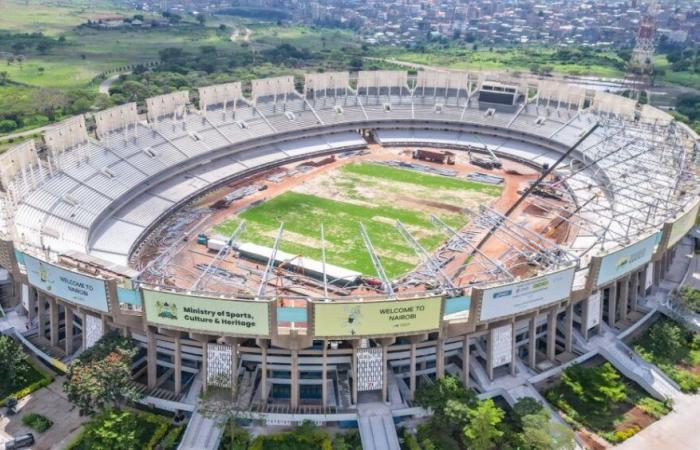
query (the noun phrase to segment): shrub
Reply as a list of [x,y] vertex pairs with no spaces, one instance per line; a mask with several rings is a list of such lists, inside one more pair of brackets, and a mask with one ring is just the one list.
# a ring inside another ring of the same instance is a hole
[[23,367],[19,370],[18,375],[15,379],[15,386],[10,388],[16,388],[18,384],[25,382],[31,381],[31,383],[13,392],[5,398],[0,400],[0,407],[4,406],[8,398],[12,397],[18,400],[52,383],[53,379],[49,374],[47,374],[35,367],[29,359],[23,363]]
[[40,414],[36,413],[28,413],[22,417],[22,423],[25,425],[30,427],[40,433],[41,433],[49,429],[53,424],[51,420],[44,416]]
[[655,418],[658,419],[662,417],[668,413],[671,409],[671,405],[666,402],[662,402],[657,400],[650,397],[644,397],[635,404],[646,413]]
[[67,450],[152,450],[163,440],[170,427],[170,421],[165,417],[150,413],[125,410],[106,410],[87,423],[83,430],[73,443],[67,446]]
[[637,425],[633,425],[622,430],[617,431],[614,433],[613,442],[618,443],[622,442],[628,439],[638,433],[642,428]]
[[16,129],[17,128],[17,124],[14,120],[6,119],[4,120],[0,120],[0,133],[7,133],[12,131]]
[[165,438],[161,442],[159,447],[163,450],[175,450],[185,429],[184,426],[180,426],[173,428],[166,434]]

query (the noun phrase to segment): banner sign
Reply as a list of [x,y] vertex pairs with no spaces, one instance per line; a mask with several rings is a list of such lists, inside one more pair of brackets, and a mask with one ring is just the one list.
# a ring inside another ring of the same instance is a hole
[[592,328],[600,324],[601,316],[601,311],[600,306],[601,296],[601,292],[600,290],[595,293],[590,295],[588,299],[587,306],[587,314],[586,329],[590,330]]
[[171,292],[143,289],[143,306],[145,317],[148,323],[169,328],[204,331],[225,335],[266,337],[270,335],[269,315],[270,311],[270,303],[266,301],[235,300],[187,295]]
[[635,243],[602,257],[596,284],[599,287],[606,284],[643,266],[651,260],[657,240],[658,232]]
[[109,305],[105,280],[77,273],[40,260],[25,253],[24,259],[29,283],[35,287],[45,292],[68,302],[103,312],[109,312]]
[[567,298],[570,294],[573,283],[575,268],[573,267],[521,281],[495,287],[484,289],[480,315],[480,321],[486,321],[502,317],[507,317],[558,302]]
[[513,359],[513,326],[509,324],[491,330],[491,337],[492,341],[491,348],[491,355],[493,367],[499,367],[511,363]]
[[646,267],[645,288],[644,286],[645,291],[652,287],[653,283],[654,271],[654,265],[655,264],[651,263]]
[[413,334],[432,331],[439,329],[440,325],[442,309],[442,297],[433,297],[411,300],[405,300],[354,302],[317,302],[313,304],[314,312],[314,337],[334,337],[338,338],[362,336],[375,336],[401,334]]
[[695,204],[677,220],[673,223],[670,234],[667,246],[670,248],[684,237],[688,233],[695,223],[700,206],[700,201],[696,200]]

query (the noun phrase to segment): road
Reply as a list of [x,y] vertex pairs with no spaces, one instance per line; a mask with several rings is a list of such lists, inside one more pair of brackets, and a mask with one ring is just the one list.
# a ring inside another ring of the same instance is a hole
[[120,76],[121,75],[131,73],[129,72],[125,72],[123,73],[118,73],[107,78],[101,82],[98,89],[99,93],[109,95],[109,90],[112,84],[116,81],[117,81]]

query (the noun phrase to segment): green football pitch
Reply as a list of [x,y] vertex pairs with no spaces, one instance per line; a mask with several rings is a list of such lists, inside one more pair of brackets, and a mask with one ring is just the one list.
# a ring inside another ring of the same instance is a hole
[[228,219],[213,228],[214,233],[229,236],[241,220],[246,220],[246,226],[238,241],[272,246],[280,224],[284,221],[284,234],[279,248],[285,252],[319,260],[321,256],[320,225],[324,225],[327,262],[368,275],[375,275],[374,269],[360,233],[360,223],[364,225],[388,276],[393,279],[415,268],[419,261],[413,249],[405,240],[394,225],[399,220],[428,251],[434,250],[448,237],[431,223],[429,215],[434,214],[453,227],[461,228],[468,223],[468,218],[460,209],[464,207],[476,207],[481,203],[489,202],[501,194],[501,188],[456,178],[433,175],[372,163],[354,163],[321,175],[308,182]]

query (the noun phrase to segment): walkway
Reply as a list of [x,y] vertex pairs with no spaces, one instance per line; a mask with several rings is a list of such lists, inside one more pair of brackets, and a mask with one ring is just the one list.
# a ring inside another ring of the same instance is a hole
[[654,423],[620,445],[615,448],[622,450],[656,450],[660,449],[679,450],[695,450],[700,448],[700,436],[698,432],[698,417],[700,417],[700,399],[696,396],[683,395],[675,399],[674,409],[669,415]]
[[203,417],[198,411],[195,411],[189,421],[178,450],[205,450],[218,448],[223,432],[222,428],[212,419]]
[[363,450],[400,450],[400,447],[395,425],[390,407],[382,403],[376,402],[374,403],[359,404],[357,407],[358,415],[358,422]]

